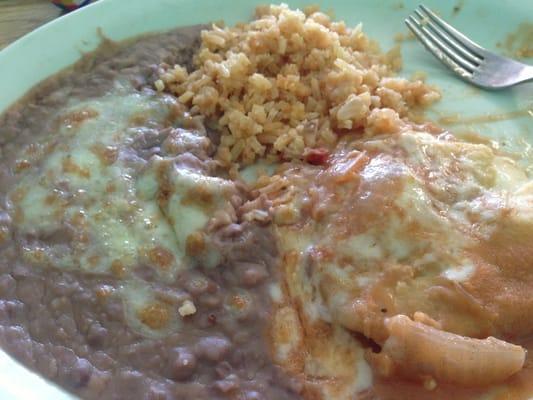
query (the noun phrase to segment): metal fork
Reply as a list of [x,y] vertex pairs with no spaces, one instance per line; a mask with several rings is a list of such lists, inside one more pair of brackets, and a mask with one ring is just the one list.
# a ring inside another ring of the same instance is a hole
[[432,53],[443,63],[464,80],[477,86],[488,89],[499,89],[509,87],[526,81],[533,80],[533,67],[505,57],[500,56],[488,51],[469,39],[439,17],[424,5],[420,5],[405,22],[409,28],[428,50]]

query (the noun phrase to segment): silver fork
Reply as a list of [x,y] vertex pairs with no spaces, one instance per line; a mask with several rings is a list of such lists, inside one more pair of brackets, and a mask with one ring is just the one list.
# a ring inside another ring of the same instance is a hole
[[469,39],[439,17],[424,5],[420,5],[405,22],[409,28],[426,48],[455,73],[468,82],[483,88],[492,89],[501,89],[531,80],[533,80],[533,67],[488,51]]

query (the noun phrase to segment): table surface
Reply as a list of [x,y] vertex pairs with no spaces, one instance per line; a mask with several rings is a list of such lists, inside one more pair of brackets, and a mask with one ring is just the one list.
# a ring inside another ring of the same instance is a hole
[[61,10],[52,4],[47,0],[0,0],[0,50],[13,41],[43,24],[61,15]]

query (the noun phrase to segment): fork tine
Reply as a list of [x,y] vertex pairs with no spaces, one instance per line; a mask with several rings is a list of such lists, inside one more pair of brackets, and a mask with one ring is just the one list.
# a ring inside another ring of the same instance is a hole
[[458,31],[439,17],[432,11],[428,8],[422,4],[418,7],[425,12],[430,19],[442,29],[474,54],[481,59],[485,58],[482,55],[485,50],[480,46],[474,42]]
[[[442,29],[435,25],[432,21],[429,21],[423,26],[428,28],[444,42],[450,47],[452,47],[456,52],[460,53],[461,57],[470,62],[474,67],[480,65],[483,59],[478,57],[473,53],[463,46],[461,42],[459,42]],[[414,12],[422,19],[428,19],[428,16],[424,15],[417,8]]]
[[410,20],[419,28],[426,37],[430,40],[444,53],[456,63],[469,72],[474,71],[477,65],[469,61],[457,54],[451,49],[447,45],[428,29],[425,26],[423,21],[427,18],[416,11],[415,12],[421,19],[419,22],[414,16],[410,16]]
[[424,28],[416,18],[411,15],[406,21],[410,22],[413,25],[406,24],[413,30],[412,26],[416,28],[420,34],[419,38],[426,47],[440,60],[449,67],[451,67],[454,72],[459,73],[458,69],[462,70],[461,76],[466,76],[465,73],[470,75],[475,68],[473,65],[460,58],[447,47],[432,33],[428,29]]
[[456,73],[465,79],[471,79],[472,74],[457,63],[442,51],[420,30],[418,26],[418,22],[412,16],[405,20],[405,22],[409,28],[426,48],[432,53],[444,64],[454,71]]

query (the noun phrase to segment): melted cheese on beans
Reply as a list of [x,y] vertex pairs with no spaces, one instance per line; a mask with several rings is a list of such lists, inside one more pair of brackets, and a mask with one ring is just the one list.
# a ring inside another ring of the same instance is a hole
[[[179,271],[194,265],[192,254],[196,262],[215,266],[219,257],[202,231],[216,210],[223,208],[234,191],[233,183],[206,175],[201,168],[176,161],[174,156],[148,156],[141,158],[135,143],[145,143],[143,136],[157,135],[157,131],[170,116],[173,100],[163,96],[118,90],[101,98],[71,104],[57,115],[57,131],[46,145],[47,153],[30,172],[21,175],[20,181],[9,196],[20,234],[25,239],[24,257],[36,265],[46,265],[93,274],[111,275],[125,281],[121,294],[125,301],[128,322],[139,331],[150,335],[167,332],[178,324],[174,314],[165,316],[167,311],[156,301],[149,285],[133,276],[136,268],[148,268],[163,282],[173,281]],[[203,133],[183,130],[181,139],[188,148],[198,147],[207,140]],[[159,149],[159,144],[152,146],[156,153]],[[152,312],[154,321],[147,315]]]

